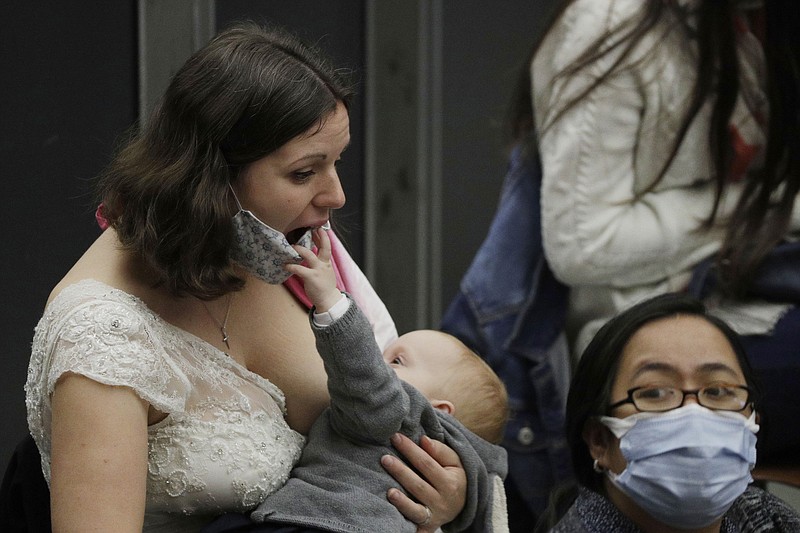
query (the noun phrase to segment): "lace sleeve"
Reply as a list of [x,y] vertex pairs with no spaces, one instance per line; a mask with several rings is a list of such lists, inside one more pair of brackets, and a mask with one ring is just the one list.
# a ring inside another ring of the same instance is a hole
[[77,306],[63,315],[63,319],[52,322],[42,340],[45,358],[42,367],[47,380],[43,383],[47,397],[52,393],[59,378],[66,372],[78,373],[102,384],[130,387],[143,399],[162,412],[171,413],[183,411],[190,386],[185,376],[175,364],[163,342],[153,334],[146,314],[125,302],[92,299]]

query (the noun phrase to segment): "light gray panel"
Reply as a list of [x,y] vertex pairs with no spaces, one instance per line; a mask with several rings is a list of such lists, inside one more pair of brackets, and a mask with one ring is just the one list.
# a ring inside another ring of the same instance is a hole
[[458,284],[483,239],[495,211],[506,163],[504,128],[505,114],[520,69],[556,0],[485,2],[479,0],[392,2],[372,1],[368,3],[367,132],[368,139],[366,196],[367,218],[367,273],[395,319],[401,332],[416,328],[437,326],[443,311],[458,289]]
[[171,78],[191,54],[209,41],[215,32],[215,0],[139,0],[139,71],[140,117],[146,117],[159,97],[163,94]]
[[420,151],[421,139],[428,139],[428,131],[420,132],[420,118],[428,104],[425,88],[430,79],[420,67],[428,61],[420,56],[420,49],[426,49],[428,36],[420,26],[420,12],[423,2],[368,2],[368,40],[367,133],[367,176],[365,185],[367,217],[367,274],[392,315],[401,332],[416,328],[419,308],[418,288],[424,285],[427,273],[418,268],[424,254],[419,248],[419,226],[426,226],[426,206],[419,202],[425,179],[426,164]]

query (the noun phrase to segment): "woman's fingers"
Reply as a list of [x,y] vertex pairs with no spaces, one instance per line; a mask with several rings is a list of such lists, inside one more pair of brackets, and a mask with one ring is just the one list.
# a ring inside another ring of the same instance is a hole
[[393,488],[388,491],[387,496],[389,500],[405,518],[418,526],[418,533],[434,531],[440,526],[435,521],[432,510],[428,507],[422,504],[415,502],[398,489]]
[[405,459],[412,465],[413,469],[395,457],[387,455],[382,460],[382,465],[417,502],[397,490],[390,490],[388,496],[390,500],[407,519],[418,524],[426,519],[429,509],[431,513],[430,523],[420,527],[419,531],[432,531],[451,521],[461,512],[466,500],[466,474],[456,452],[444,444],[425,437],[421,439],[422,448],[403,435],[397,434],[392,438],[392,444]]
[[381,461],[382,465],[409,494],[419,501],[430,502],[435,498],[436,489],[406,464],[397,458],[390,455],[385,455]]
[[438,441],[431,439],[427,436],[423,436],[420,441],[421,447],[441,466],[445,468],[452,467],[459,468],[463,468],[463,466],[459,456],[453,449]]

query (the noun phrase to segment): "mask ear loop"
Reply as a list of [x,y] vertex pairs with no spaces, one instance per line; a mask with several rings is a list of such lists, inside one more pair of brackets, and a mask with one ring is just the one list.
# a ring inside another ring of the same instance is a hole
[[244,210],[230,182],[228,182],[228,184],[229,188],[232,193],[239,210],[240,211],[244,211]]

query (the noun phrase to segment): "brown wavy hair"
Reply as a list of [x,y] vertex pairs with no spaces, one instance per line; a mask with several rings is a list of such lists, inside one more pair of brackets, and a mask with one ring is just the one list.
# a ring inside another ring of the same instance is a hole
[[[749,174],[737,208],[726,222],[727,233],[717,258],[717,267],[725,290],[731,295],[742,296],[765,255],[787,235],[795,199],[800,188],[800,43],[797,36],[800,25],[800,13],[792,1],[767,1],[763,3],[765,32],[763,47],[766,60],[766,84],[769,103],[768,129],[763,169]],[[692,121],[705,102],[713,98],[709,144],[716,172],[716,198],[705,224],[706,229],[714,224],[720,200],[727,183],[733,156],[732,141],[728,126],[739,91],[739,71],[733,22],[736,0],[707,0],[697,3],[695,9],[690,10],[671,0],[643,0],[639,11],[586,47],[575,63],[556,75],[563,78],[574,75],[609,53],[619,54],[614,64],[589,87],[556,112],[555,121],[620,69],[637,44],[662,21],[667,21],[666,31],[680,31],[698,46],[697,76],[687,111],[674,138],[665,140],[671,144],[670,154],[648,190],[652,189],[665,175]],[[535,151],[537,133],[534,127],[530,71],[531,61],[555,21],[574,0],[564,0],[556,6],[544,31],[535,43],[520,72],[509,109],[510,132],[514,142],[523,142]]]
[[174,294],[210,299],[241,288],[245,282],[233,270],[229,255],[232,239],[232,217],[236,209],[229,195],[229,183],[234,183],[245,166],[269,154],[315,125],[319,128],[341,102],[348,106],[353,93],[344,71],[335,69],[319,50],[306,45],[285,30],[244,21],[225,30],[187,60],[174,76],[147,124],[131,136],[97,180],[97,193],[105,218],[117,232],[124,248],[140,256],[150,270],[155,285],[164,285]]

